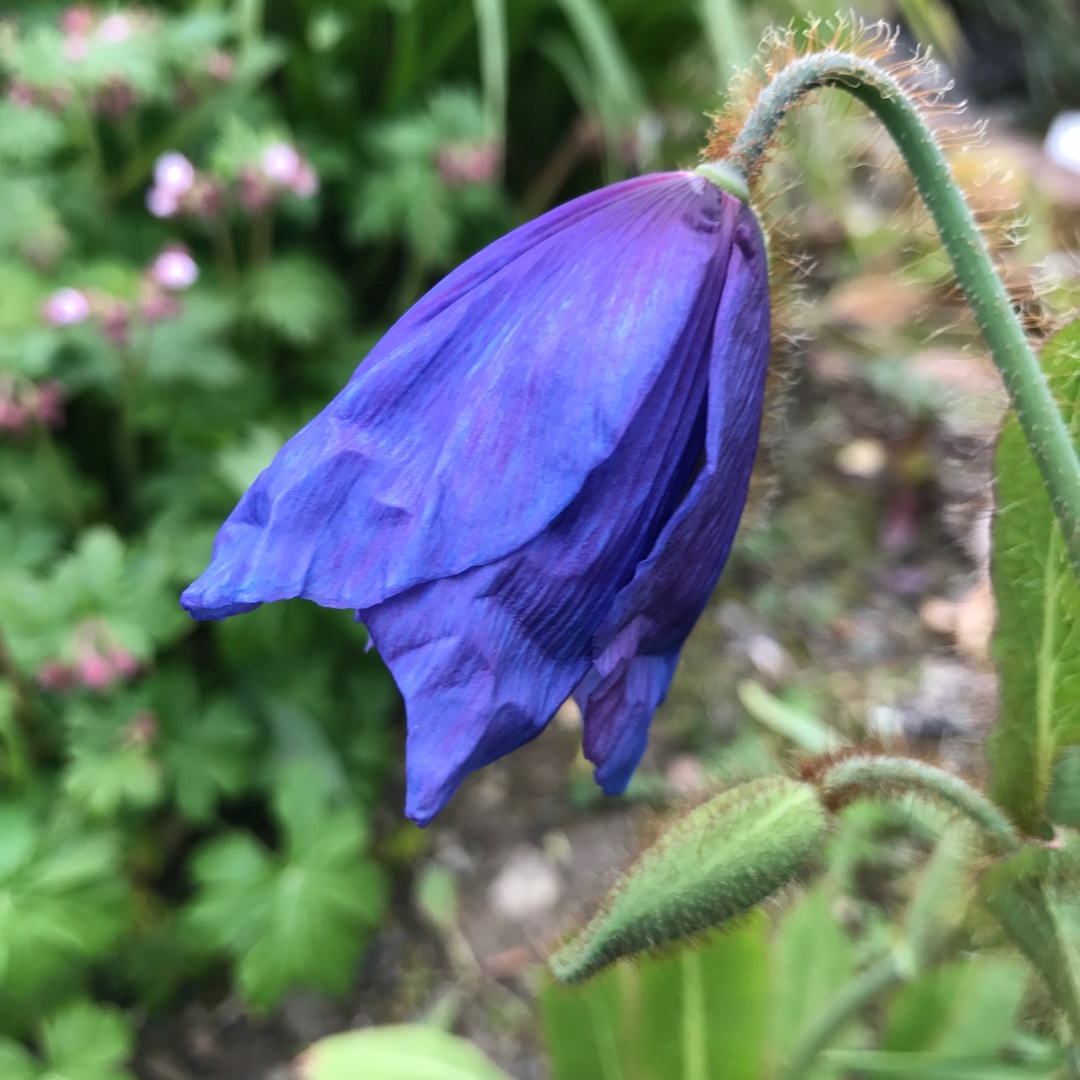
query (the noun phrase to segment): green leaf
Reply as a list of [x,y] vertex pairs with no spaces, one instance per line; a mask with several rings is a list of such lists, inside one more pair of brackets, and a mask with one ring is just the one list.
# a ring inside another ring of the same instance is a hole
[[644,851],[587,926],[550,959],[552,970],[563,982],[584,979],[621,956],[660,946],[743,914],[796,879],[810,860],[822,853],[827,825],[826,815],[813,786],[780,778],[765,778],[736,787],[693,810]]
[[[1050,501],[1015,414],[1011,414],[1002,432],[995,463],[997,513],[994,520],[992,572],[998,615],[992,646],[1001,681],[1001,715],[989,744],[993,797],[1023,829],[1035,831],[1044,819],[1055,763],[1062,748],[1080,743],[1080,585],[1074,576]],[[1042,349],[1042,365],[1075,441],[1080,428],[1080,320],[1055,335]]]
[[[149,353],[144,371],[148,380],[160,384],[183,383],[214,390],[234,385],[243,377],[243,369],[238,358],[225,342],[225,336],[231,325],[233,314],[230,306],[224,299],[196,292],[185,297],[180,317],[157,324],[149,341]],[[148,417],[139,417],[144,424]]]
[[613,149],[632,132],[646,112],[646,104],[639,77],[619,38],[608,11],[598,0],[560,0],[560,5],[572,27],[586,59],[585,67],[592,85],[591,90],[606,138]]
[[769,1047],[775,1061],[783,1061],[840,989],[853,978],[856,967],[854,947],[834,916],[826,890],[820,886],[805,895],[782,921],[775,949],[773,991],[770,1002]]
[[1027,968],[1016,955],[975,954],[965,959],[927,972],[902,988],[891,1002],[881,1045],[882,1050],[926,1054],[926,1059],[995,1058],[1015,1034],[1018,1008],[1028,981]]
[[774,696],[759,683],[752,680],[744,680],[736,687],[739,700],[750,715],[770,730],[794,743],[799,749],[810,754],[822,754],[835,751],[846,745],[846,740],[814,714],[804,709],[796,707]]
[[744,920],[734,929],[688,945],[666,955],[613,966],[585,984],[565,987],[550,983],[541,994],[541,1012],[554,1080],[654,1080],[723,1078],[727,1080],[761,1080],[768,998],[767,947],[768,921],[759,911]]
[[304,985],[330,993],[342,993],[349,985],[367,932],[381,920],[385,903],[385,883],[380,868],[363,856],[368,836],[363,821],[352,806],[331,806],[314,770],[298,765],[282,775],[276,794],[276,815],[285,835],[284,852],[273,854],[248,834],[232,833],[208,843],[196,856],[193,869],[200,888],[198,896],[188,912],[189,928],[212,946],[236,958],[240,986],[248,1000],[258,1007],[272,1007],[291,985]]
[[48,1064],[47,1080],[130,1080],[130,1075],[122,1066],[131,1055],[134,1041],[130,1029],[119,1010],[95,1005],[88,1002],[76,1002],[53,1016],[43,1026],[42,1040]]
[[75,961],[106,955],[124,926],[127,915],[127,890],[114,840],[84,825],[68,821],[40,822],[24,806],[0,805],[0,985],[9,993],[26,996],[61,971],[70,974]]
[[828,1063],[847,1074],[852,1073],[869,1076],[899,1077],[903,1080],[1049,1080],[1060,1075],[1060,1067],[1063,1061],[1015,1064],[987,1058],[964,1058],[944,1059],[934,1055],[884,1052],[880,1051],[829,1051],[824,1056]]
[[6,1080],[37,1080],[41,1075],[41,1067],[28,1051],[18,1043],[8,1039],[0,1039],[0,1075]]
[[470,1043],[433,1027],[417,1025],[391,1025],[332,1036],[316,1043],[301,1055],[296,1066],[301,1080],[359,1080],[362,1076],[380,1080],[510,1080]]
[[64,125],[59,117],[45,109],[22,107],[6,99],[0,105],[0,160],[26,165],[43,162],[65,143]]
[[256,275],[252,284],[251,306],[253,314],[288,342],[303,345],[313,344],[340,320],[344,310],[343,292],[336,279],[321,264],[303,257],[291,256],[273,261]]
[[96,817],[112,817],[125,808],[144,810],[157,804],[164,793],[160,766],[151,755],[148,742],[133,733],[142,718],[128,705],[109,703],[104,705],[77,704],[68,709],[69,743],[69,763],[63,774],[64,791],[78,804]]
[[1047,815],[1054,824],[1075,828],[1080,827],[1080,747],[1067,747],[1054,767],[1051,787],[1047,797]]
[[251,759],[256,733],[250,719],[230,703],[222,701],[214,704],[203,714],[190,717],[188,723],[177,730],[174,738],[164,744],[161,751],[162,762],[174,786],[177,804],[181,812],[192,821],[209,822],[220,798],[236,796],[244,790],[251,772]]
[[985,904],[997,918],[1007,936],[1041,977],[1055,1006],[1066,1015],[1075,1038],[1080,1032],[1080,934],[1073,932],[1079,924],[1076,898],[1069,894],[1062,895],[1052,882],[1054,851],[1031,848],[1007,861],[991,866],[980,882]]

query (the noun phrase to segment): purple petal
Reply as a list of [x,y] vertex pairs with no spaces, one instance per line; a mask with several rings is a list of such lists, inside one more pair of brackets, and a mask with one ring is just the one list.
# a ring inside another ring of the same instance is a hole
[[576,498],[541,534],[501,559],[459,575],[423,584],[360,613],[405,698],[408,727],[408,814],[424,822],[438,811],[468,772],[512,750],[537,734],[591,666],[596,635],[620,589],[630,581],[686,489],[704,444],[708,366],[715,314],[725,278],[729,233],[718,246],[719,265],[700,279],[698,303],[682,330],[665,378],[659,380],[629,425],[623,442],[586,478]]
[[588,477],[625,442],[628,429],[687,349],[686,331],[723,283],[729,232],[738,203],[698,176],[674,172],[627,181],[572,202],[503,238],[450,274],[392,328],[335,401],[287,444],[240,502],[218,535],[210,568],[181,598],[197,618],[222,618],[267,601],[301,595],[329,607],[369,608],[418,584],[454,576],[504,557],[543,532],[575,499]]
[[552,657],[519,624],[491,589],[499,571],[497,566],[472,569],[459,576],[423,584],[360,614],[407,703],[407,815],[424,826],[445,804],[468,773],[489,763],[536,737],[585,671],[589,662],[584,657]]
[[664,699],[681,646],[707,603],[727,559],[744,505],[758,440],[768,354],[770,313],[765,253],[759,227],[750,210],[743,207],[716,322],[710,371],[704,464],[689,493],[667,523],[649,555],[639,565],[632,581],[620,592],[596,638],[596,671],[584,684],[585,755],[597,766],[596,777],[608,794],[621,792],[643,753],[653,710]]

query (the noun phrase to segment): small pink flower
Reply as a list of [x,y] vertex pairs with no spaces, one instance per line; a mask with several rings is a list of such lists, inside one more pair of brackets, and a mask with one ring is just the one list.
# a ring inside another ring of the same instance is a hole
[[152,215],[159,218],[166,218],[174,216],[179,211],[179,199],[171,190],[155,186],[149,189],[146,196],[146,205]]
[[206,62],[206,70],[212,79],[221,82],[226,82],[232,77],[235,67],[235,61],[232,55],[221,50],[214,50],[209,55]]
[[80,323],[86,320],[90,313],[90,303],[85,294],[73,288],[63,288],[53,293],[46,301],[43,310],[46,321],[55,326],[65,326]]
[[198,266],[185,248],[178,246],[173,246],[166,249],[156,258],[149,271],[150,280],[163,288],[173,291],[184,291],[197,281],[199,274]]
[[266,178],[276,185],[283,187],[291,187],[295,184],[302,166],[302,159],[294,147],[285,143],[275,143],[265,149],[260,158],[261,169]]
[[97,32],[99,37],[104,41],[112,44],[116,44],[125,41],[132,35],[132,22],[126,14],[116,13],[107,17],[99,24]]
[[95,17],[91,8],[85,5],[74,5],[63,12],[60,21],[60,28],[67,35],[79,35],[86,34],[93,28]]
[[122,679],[129,679],[138,673],[140,665],[134,655],[122,647],[116,646],[109,650],[107,658],[115,674]]
[[319,190],[320,183],[318,175],[308,161],[303,161],[292,186],[293,192],[300,197],[307,198],[314,196]]
[[9,101],[20,108],[30,108],[36,104],[36,95],[32,86],[22,80],[13,80],[9,86],[7,96]]
[[436,156],[436,165],[442,179],[448,186],[455,187],[486,182],[493,177],[500,158],[500,150],[497,144],[458,142],[445,145],[438,150]]
[[36,387],[33,408],[37,421],[46,427],[54,430],[63,426],[65,418],[64,404],[66,396],[66,389],[62,383],[57,380],[49,380]]
[[145,322],[153,324],[177,317],[182,309],[179,301],[173,296],[154,287],[140,300],[140,311]]
[[153,175],[156,187],[173,195],[178,198],[186,194],[194,185],[196,178],[196,171],[190,160],[183,154],[173,151],[161,155],[155,163]]
[[0,398],[0,431],[15,434],[20,434],[26,429],[28,417],[26,407],[10,398]]
[[79,659],[76,665],[76,670],[79,681],[86,687],[90,689],[101,690],[108,689],[113,683],[115,679],[114,669],[107,659],[95,651],[91,650],[83,654]]
[[74,681],[74,673],[69,666],[57,660],[48,660],[38,669],[36,677],[38,683],[43,689],[51,691],[61,691],[70,689]]

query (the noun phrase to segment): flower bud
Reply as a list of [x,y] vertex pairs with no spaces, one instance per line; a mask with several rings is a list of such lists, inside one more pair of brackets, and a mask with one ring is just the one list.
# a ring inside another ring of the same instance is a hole
[[115,675],[113,668],[106,658],[95,651],[89,651],[79,658],[76,665],[76,672],[79,680],[86,688],[96,690],[108,690],[113,683]]
[[73,288],[63,288],[51,294],[45,303],[43,311],[45,320],[55,326],[65,326],[80,323],[86,320],[90,313],[90,304],[85,294]]
[[285,143],[275,143],[265,149],[260,158],[260,167],[265,177],[279,187],[292,187],[296,182],[302,166],[302,159],[294,147]]
[[292,190],[298,196],[304,198],[312,197],[318,192],[320,184],[319,178],[313,167],[306,161],[302,161],[300,168],[292,184]]
[[199,275],[198,266],[185,248],[178,246],[173,246],[166,249],[157,256],[149,271],[150,280],[155,284],[172,291],[180,291],[185,290],[195,283]]
[[115,13],[106,17],[98,26],[97,33],[101,40],[111,44],[118,44],[128,39],[132,32],[132,24],[130,18],[122,13]]
[[146,205],[152,215],[159,218],[166,218],[174,216],[179,211],[179,199],[173,192],[165,188],[154,186],[148,190],[146,198]]
[[187,193],[192,187],[196,178],[196,172],[192,162],[184,155],[176,151],[163,154],[156,161],[153,174],[155,187],[168,192],[178,198]]

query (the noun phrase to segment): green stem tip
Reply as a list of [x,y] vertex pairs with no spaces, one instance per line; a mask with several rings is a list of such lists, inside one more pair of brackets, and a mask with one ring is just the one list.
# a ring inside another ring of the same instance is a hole
[[874,61],[840,49],[830,48],[790,61],[762,90],[721,168],[735,171],[743,178],[753,177],[785,114],[803,96],[822,87],[840,87],[869,107],[888,130],[910,169],[936,225],[957,277],[1000,372],[1059,519],[1075,573],[1080,577],[1080,460],[1040,365],[994,266],[984,239],[933,134],[897,78]]
[[845,758],[827,767],[819,777],[818,785],[825,796],[841,796],[847,793],[863,796],[890,791],[906,791],[928,796],[955,809],[975,824],[986,841],[1000,854],[1018,851],[1022,841],[1013,826],[986,796],[957,776],[935,766],[913,759],[866,754]]

